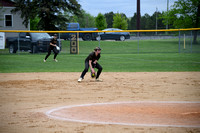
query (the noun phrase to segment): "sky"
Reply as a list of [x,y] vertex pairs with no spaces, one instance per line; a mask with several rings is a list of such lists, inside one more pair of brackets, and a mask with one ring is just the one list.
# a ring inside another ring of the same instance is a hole
[[[88,13],[95,17],[100,13],[104,14],[107,13],[111,12],[111,11],[115,13],[122,13],[126,14],[127,17],[133,17],[134,13],[136,13],[137,9],[137,0],[78,0],[79,4],[81,4],[82,8],[83,9]],[[142,17],[145,13],[149,13],[147,14],[151,15],[156,11],[156,7],[160,12],[165,11],[167,11],[167,0],[140,0],[140,9]],[[169,0],[169,8],[170,10],[170,6],[173,5],[175,1],[179,1],[177,0]]]

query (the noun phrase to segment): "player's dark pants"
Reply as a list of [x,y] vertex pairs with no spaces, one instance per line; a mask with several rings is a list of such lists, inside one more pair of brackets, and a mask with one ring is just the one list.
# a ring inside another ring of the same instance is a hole
[[45,58],[45,60],[50,56],[51,52],[52,49],[54,53],[54,59],[56,59],[56,57],[58,54],[58,49],[57,51],[56,47],[50,46],[48,49],[48,53]]
[[[97,64],[92,64],[93,68],[97,68],[98,70],[97,74],[96,79],[99,78],[99,77],[101,73],[103,68],[102,68],[100,64],[96,63]],[[89,67],[89,63],[87,60],[85,63],[85,68],[82,73],[81,76],[82,79],[83,77],[83,80],[85,75],[88,71]]]

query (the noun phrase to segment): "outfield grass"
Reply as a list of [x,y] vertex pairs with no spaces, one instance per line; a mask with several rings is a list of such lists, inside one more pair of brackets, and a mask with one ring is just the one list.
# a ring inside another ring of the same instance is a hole
[[[125,42],[117,41],[99,41],[101,42],[95,41],[81,41],[79,42],[80,50],[80,54],[86,54],[91,51],[94,47],[99,46],[103,49],[103,53],[106,54],[125,54],[144,53],[164,53],[162,52],[169,53],[174,53],[179,52],[177,41],[178,40],[173,39],[171,40],[149,40],[141,40],[138,42],[137,40],[129,41],[123,41]],[[65,48],[69,49],[69,41],[66,41],[62,43],[68,47]]]
[[[138,54],[138,41],[127,41],[123,42],[115,41],[101,41],[100,45],[102,49],[102,56],[99,62],[103,67],[103,72],[157,72],[180,71],[200,71],[200,53],[178,53],[178,49],[177,40],[161,40],[159,41],[152,40],[148,41],[139,41],[140,47],[139,46],[140,53]],[[33,72],[81,72],[84,68],[84,61],[87,56],[93,49],[95,47],[99,45],[99,41],[80,41],[80,55],[73,55],[69,54],[69,42],[64,40],[63,45],[63,51],[59,54],[57,58],[60,62],[53,62],[53,54],[49,57],[46,63],[42,62],[46,54],[47,53],[39,54],[31,54],[27,53],[13,54],[5,54],[5,49],[3,54],[0,53],[1,60],[0,61],[0,73]]]

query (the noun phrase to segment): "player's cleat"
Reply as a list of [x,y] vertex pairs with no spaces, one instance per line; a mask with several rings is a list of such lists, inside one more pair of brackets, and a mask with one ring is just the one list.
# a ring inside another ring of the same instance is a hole
[[102,82],[102,80],[98,78],[94,81],[98,82]]
[[55,62],[58,62],[58,60],[54,59]]
[[80,78],[79,77],[78,82],[80,82],[84,79],[82,78]]
[[43,61],[46,62],[45,58]]

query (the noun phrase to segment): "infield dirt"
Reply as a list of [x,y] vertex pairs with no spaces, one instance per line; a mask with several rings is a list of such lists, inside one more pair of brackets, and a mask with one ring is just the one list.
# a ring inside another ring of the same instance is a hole
[[[19,133],[23,132],[30,133],[45,133],[49,132],[52,133],[60,133],[64,132],[71,133],[75,132],[78,133],[125,133],[142,133],[146,132],[153,133],[167,132],[174,133],[195,133],[200,132],[200,128],[180,127],[166,127],[132,126],[124,125],[83,123],[59,120],[50,118],[45,115],[46,112],[52,109],[64,106],[97,103],[122,102],[131,101],[171,101],[200,102],[200,72],[121,72],[103,72],[101,76],[102,82],[96,82],[90,78],[90,74],[87,74],[83,82],[79,83],[77,81],[81,73],[71,73],[0,73],[0,133]],[[197,115],[197,120],[200,119],[200,115]]]

